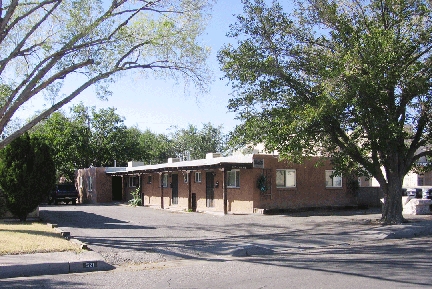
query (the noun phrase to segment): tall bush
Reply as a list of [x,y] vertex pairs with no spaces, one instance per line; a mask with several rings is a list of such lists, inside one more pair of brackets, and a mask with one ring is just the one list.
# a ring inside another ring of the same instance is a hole
[[21,221],[25,221],[28,214],[36,209],[42,200],[48,196],[55,183],[55,166],[48,146],[38,138],[31,138],[27,133],[16,139],[0,151],[0,186],[3,191],[7,208],[13,215],[18,217]]

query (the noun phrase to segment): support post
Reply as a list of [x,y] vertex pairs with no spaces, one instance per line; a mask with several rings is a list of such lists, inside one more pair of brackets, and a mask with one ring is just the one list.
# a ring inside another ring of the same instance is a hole
[[192,200],[191,183],[192,171],[186,171],[186,173],[188,176],[188,211],[191,211],[192,209]]
[[223,178],[222,182],[223,190],[223,198],[224,212],[225,216],[228,212],[228,204],[227,191],[227,187],[226,180],[227,182],[226,172],[225,168],[222,168]]
[[159,180],[161,192],[161,209],[164,209],[164,194],[163,179],[163,173],[159,173]]

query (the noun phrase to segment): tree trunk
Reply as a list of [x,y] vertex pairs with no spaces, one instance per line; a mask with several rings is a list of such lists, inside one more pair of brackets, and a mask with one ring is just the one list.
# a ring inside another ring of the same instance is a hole
[[386,186],[382,186],[384,193],[384,203],[382,212],[382,216],[381,220],[383,224],[400,224],[406,222],[402,214],[402,181],[399,177],[395,176],[391,176],[388,178],[388,182]]

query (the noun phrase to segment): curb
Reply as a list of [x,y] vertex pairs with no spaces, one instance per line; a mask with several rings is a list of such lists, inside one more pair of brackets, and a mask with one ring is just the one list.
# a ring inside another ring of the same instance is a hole
[[428,221],[415,222],[403,225],[393,225],[389,231],[387,231],[387,237],[384,239],[402,239],[419,237],[430,236],[432,235],[432,220],[426,220]]
[[8,255],[0,257],[0,279],[8,278],[23,277],[76,273],[99,271],[106,271],[114,269],[115,267],[106,263],[98,253],[94,252],[86,252],[78,254],[71,252],[56,252],[54,253],[40,253],[20,255]]
[[[0,256],[0,279],[22,277],[27,277],[45,275],[51,275],[75,273],[80,273],[98,271],[106,271],[115,269],[115,267],[105,262],[103,258],[99,253],[92,251],[86,251],[78,253],[68,251],[66,252],[40,253],[16,255],[8,255]],[[75,244],[82,250],[88,250],[87,244],[71,237],[69,232],[59,229],[56,224],[47,223],[48,226],[67,240]]]

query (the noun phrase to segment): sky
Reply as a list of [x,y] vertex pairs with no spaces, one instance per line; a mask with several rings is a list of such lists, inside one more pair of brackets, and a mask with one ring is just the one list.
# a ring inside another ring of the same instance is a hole
[[136,126],[142,130],[150,129],[152,132],[166,134],[170,132],[170,127],[175,126],[179,128],[185,128],[190,124],[201,128],[203,123],[210,123],[214,126],[221,126],[224,133],[231,131],[239,121],[235,119],[235,114],[228,111],[227,107],[231,89],[226,79],[220,80],[223,76],[216,58],[217,52],[224,44],[230,41],[225,35],[229,30],[229,25],[234,23],[236,18],[232,15],[242,13],[242,5],[240,0],[219,0],[213,5],[212,17],[205,33],[202,37],[202,42],[212,50],[207,63],[213,72],[214,81],[211,85],[210,92],[204,95],[197,95],[184,93],[184,85],[177,85],[173,82],[138,78],[122,78],[111,86],[113,93],[106,101],[102,101],[97,98],[91,89],[87,90],[72,101],[68,106],[82,102],[86,106],[94,106],[98,109],[109,107],[115,107],[119,115],[125,117],[125,124],[129,127]]

